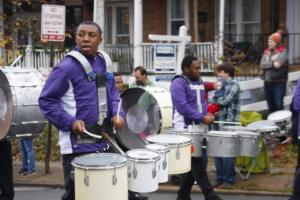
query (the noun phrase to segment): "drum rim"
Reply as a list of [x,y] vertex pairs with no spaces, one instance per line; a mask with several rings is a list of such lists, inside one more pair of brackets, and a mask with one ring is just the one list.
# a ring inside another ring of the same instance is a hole
[[[106,170],[120,168],[126,166],[128,163],[127,157],[123,155],[115,153],[90,153],[92,154],[87,154],[76,157],[72,160],[71,164],[76,168],[88,170]],[[75,159],[77,158],[89,156],[93,156],[95,155],[117,155],[122,157],[125,158],[125,161],[123,161],[114,166],[105,165],[101,166],[86,166],[76,163],[75,164]]]
[[[181,135],[182,134],[177,134],[178,133],[174,134],[164,134],[150,135],[145,138],[145,139],[148,143],[153,144],[167,145],[171,148],[180,146],[178,147],[184,147],[188,146],[192,144],[192,139],[190,137]],[[176,135],[185,137],[189,139],[189,141],[187,141],[179,143],[164,143],[160,142],[148,141],[148,138],[156,136],[158,136],[159,135]]]
[[[289,110],[279,110],[281,111],[276,111],[270,114],[267,118],[267,120],[274,122],[285,122],[291,119],[292,115],[291,111]],[[279,114],[280,112],[283,113],[289,113],[289,116],[283,119],[269,119],[272,117],[276,115],[274,114]]]
[[[234,132],[227,131],[210,131],[205,135],[208,136],[222,136],[230,138],[238,138],[238,134]],[[229,133],[231,134],[223,134],[225,133],[224,132]],[[224,133],[220,133],[222,132],[223,132]],[[215,133],[217,134],[214,134]]]
[[[237,132],[238,136],[238,137],[247,138],[259,138],[261,136],[260,133],[248,131],[239,131]],[[250,134],[245,134],[248,133]]]
[[[160,153],[167,153],[171,151],[169,150],[171,150],[169,146],[165,145],[158,144],[154,143],[148,143],[150,144],[146,144],[145,147],[147,149],[159,152]],[[150,145],[158,145],[163,147],[165,148],[158,149],[154,149],[148,148],[146,147]]]
[[[137,163],[149,163],[156,162],[160,160],[160,156],[159,153],[153,150],[147,149],[134,149],[130,150],[126,152],[126,156],[129,161],[133,161]],[[146,151],[153,152],[157,154],[158,155],[153,158],[148,159],[140,158],[132,157],[127,154],[133,151],[138,151],[136,150],[142,151]]]

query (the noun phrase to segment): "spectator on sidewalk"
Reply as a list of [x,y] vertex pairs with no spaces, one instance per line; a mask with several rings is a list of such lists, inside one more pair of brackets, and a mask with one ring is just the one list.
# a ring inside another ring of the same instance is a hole
[[[220,110],[217,116],[218,121],[233,122],[239,122],[240,108],[240,104],[239,97],[240,89],[239,84],[235,79],[234,81],[235,70],[233,65],[229,63],[223,63],[217,67],[217,73],[218,77],[222,80],[225,90],[219,93],[224,95],[217,94],[213,99],[213,103],[220,105]],[[225,157],[227,158],[220,157],[216,157],[215,160],[216,174],[216,178],[214,186],[227,185],[235,185],[235,157]],[[222,125],[216,128],[220,129]]]
[[14,196],[13,179],[12,160],[11,150],[11,146],[10,141],[2,140],[0,142],[0,163],[1,161],[0,168],[0,200],[13,200]]
[[154,83],[150,80],[149,80],[147,71],[146,70],[146,69],[141,66],[139,66],[134,69],[134,73],[133,74],[135,78],[135,81],[129,85],[129,88],[136,87],[155,86],[154,85]]
[[117,72],[114,72],[115,84],[116,87],[119,91],[119,93],[122,93],[124,89],[123,86],[124,88],[123,81],[121,73]]
[[297,83],[297,86],[295,91],[293,100],[291,105],[292,117],[292,126],[291,130],[290,135],[287,140],[287,142],[293,142],[297,145],[298,149],[298,156],[297,165],[295,171],[292,194],[288,200],[300,200],[300,128],[299,130],[300,122],[300,78]]
[[36,174],[35,161],[35,151],[33,145],[33,138],[29,137],[23,137],[25,138],[21,138],[18,143],[21,156],[22,163],[22,167],[17,173],[17,175],[28,176],[30,176]]
[[264,81],[264,85],[265,97],[267,101],[269,112],[271,113],[275,111],[282,110],[284,106],[283,100],[286,92],[286,87],[288,76],[288,56],[286,48],[282,44],[282,37],[281,30],[269,36],[268,41],[268,48],[264,52],[260,64],[262,71],[262,78]]

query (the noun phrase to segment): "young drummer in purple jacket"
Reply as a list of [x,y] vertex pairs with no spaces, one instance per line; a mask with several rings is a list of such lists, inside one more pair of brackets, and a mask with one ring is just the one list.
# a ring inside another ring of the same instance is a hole
[[[207,103],[205,97],[205,92],[203,83],[200,79],[200,67],[199,63],[195,57],[191,56],[186,56],[183,60],[181,66],[182,72],[182,76],[176,76],[171,84],[171,95],[173,106],[174,111],[173,122],[175,130],[181,130],[192,124],[197,124],[201,125],[201,123],[207,124],[211,124],[214,120],[214,116],[207,112]],[[180,187],[178,193],[177,200],[189,200],[191,199],[190,195],[192,187],[196,179],[197,183],[202,190],[206,200],[221,200],[221,198],[216,195],[211,184],[208,179],[206,169],[202,157],[192,157],[191,167],[191,171],[181,175],[180,178]],[[200,92],[200,97],[199,102],[197,102],[197,92]]]
[[[88,80],[87,75],[81,64],[74,58],[70,56],[66,56],[53,70],[45,84],[39,99],[40,109],[47,119],[59,129],[59,143],[62,156],[65,184],[65,193],[62,197],[62,200],[75,200],[74,187],[74,182],[71,178],[72,167],[71,162],[76,156],[86,153],[107,151],[109,147],[108,143],[103,140],[98,140],[88,143],[80,142],[80,136],[84,135],[83,130],[86,129],[88,124],[92,125],[98,123],[99,112],[97,86],[96,80]],[[104,58],[97,54],[98,47],[102,40],[101,31],[100,27],[94,22],[87,21],[80,24],[77,30],[76,37],[77,51],[84,55],[90,64],[95,73],[106,74],[107,78],[106,82],[107,118],[111,120],[116,128],[120,128],[124,127],[124,122],[122,117],[117,117],[117,112],[118,104],[120,100],[119,93],[115,86],[113,76],[106,72],[106,63]]]

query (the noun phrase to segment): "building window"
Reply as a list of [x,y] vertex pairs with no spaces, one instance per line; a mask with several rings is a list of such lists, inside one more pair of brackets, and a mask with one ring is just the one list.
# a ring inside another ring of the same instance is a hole
[[180,26],[185,25],[186,25],[188,29],[188,1],[186,0],[168,0],[168,34],[174,35],[178,35],[179,30]]
[[259,0],[227,0],[225,6],[225,33],[228,34],[238,35],[253,34],[259,34],[260,32],[260,27],[261,1]]

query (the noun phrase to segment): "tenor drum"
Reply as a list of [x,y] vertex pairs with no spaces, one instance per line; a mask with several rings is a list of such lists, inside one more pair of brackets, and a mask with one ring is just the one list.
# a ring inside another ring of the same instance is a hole
[[203,140],[207,132],[208,128],[206,125],[191,125],[186,129],[184,129],[180,131],[171,130],[170,132],[174,132],[178,134],[190,137],[192,140],[192,149],[191,153],[192,157],[200,157],[202,156],[203,144]]
[[149,149],[158,152],[160,155],[159,167],[158,172],[158,181],[159,183],[163,183],[168,181],[169,167],[169,163],[170,149],[168,146],[155,144],[148,144],[144,147],[147,149]]
[[259,132],[266,138],[275,137],[273,136],[278,136],[280,133],[279,127],[273,122],[268,120],[259,120],[261,121],[256,121],[251,123],[246,126],[251,129]]
[[127,157],[129,162],[129,168],[128,172],[129,176],[129,181],[128,182],[130,191],[145,193],[152,192],[156,191],[158,188],[158,173],[160,156],[157,152],[147,149],[133,149],[135,150],[130,150],[126,152]]
[[75,168],[75,196],[76,200],[108,200],[106,199],[115,200],[128,200],[128,174],[127,161],[126,157],[119,154],[111,153],[96,153],[77,157],[72,161],[72,164]]
[[207,135],[206,134],[207,140],[207,151],[209,156],[216,157],[237,157],[239,154],[239,141],[237,133],[226,131],[209,131]]
[[256,131],[248,127],[242,126],[229,126],[225,125],[227,126],[222,126],[221,129],[223,131],[232,131],[236,132],[243,131]]
[[42,132],[44,122],[44,118],[40,111],[38,104],[38,98],[44,84],[40,72],[34,69],[11,67],[7,67],[0,70],[0,138],[6,137],[7,139],[19,137],[36,135]]
[[188,172],[191,168],[191,145],[192,141],[191,138],[182,135],[174,134],[160,134],[158,135],[152,135],[147,137],[146,140],[150,143],[158,144],[163,145],[168,145],[170,148],[170,155],[169,174],[179,174]]
[[145,87],[143,88],[137,87],[135,88],[131,88],[124,91],[121,96],[122,98],[122,106],[126,114],[125,121],[125,128],[124,128],[117,132],[117,139],[121,146],[126,150],[140,148],[144,148],[145,144],[144,140],[147,136],[156,134],[160,133],[163,129],[167,128],[172,127],[172,105],[171,96],[169,91],[163,88],[157,87]]
[[239,139],[239,153],[241,156],[256,157],[258,156],[259,150],[259,144],[260,134],[255,132],[243,131],[239,131],[237,132]]
[[291,130],[291,122],[292,114],[290,110],[279,110],[281,111],[276,111],[270,114],[267,118],[267,120],[274,122],[280,129],[281,131],[280,135],[286,135],[289,131],[290,128]]

